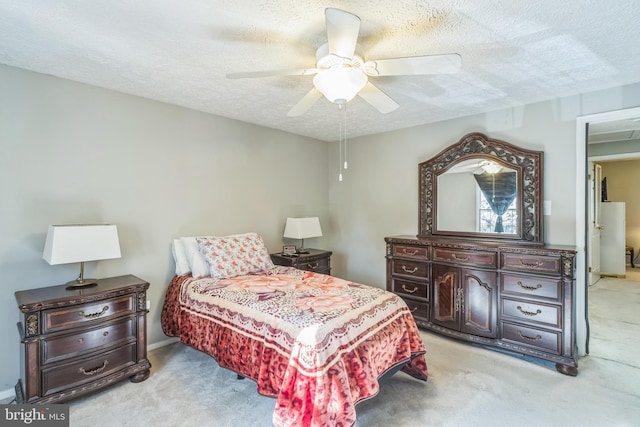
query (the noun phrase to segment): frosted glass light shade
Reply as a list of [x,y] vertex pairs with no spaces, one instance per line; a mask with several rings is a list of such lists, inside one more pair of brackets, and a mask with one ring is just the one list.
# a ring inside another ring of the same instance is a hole
[[348,67],[334,67],[320,71],[314,78],[313,81],[314,86],[332,103],[343,100],[347,102],[353,99],[358,92],[367,84],[368,80],[367,76],[362,70]]

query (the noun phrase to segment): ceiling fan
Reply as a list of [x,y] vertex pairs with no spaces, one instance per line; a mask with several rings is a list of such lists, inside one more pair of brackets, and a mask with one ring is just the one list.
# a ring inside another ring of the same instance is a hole
[[351,100],[357,94],[384,115],[398,108],[398,104],[369,81],[369,77],[454,73],[461,68],[461,56],[457,54],[430,55],[374,60],[365,60],[357,43],[361,21],[359,17],[351,13],[335,8],[326,8],[325,13],[327,37],[328,42],[316,50],[316,68],[290,69],[233,73],[227,74],[227,78],[233,79],[296,75],[315,75],[313,81],[314,87],[287,113],[290,117],[302,115],[323,95],[331,102],[341,105]]

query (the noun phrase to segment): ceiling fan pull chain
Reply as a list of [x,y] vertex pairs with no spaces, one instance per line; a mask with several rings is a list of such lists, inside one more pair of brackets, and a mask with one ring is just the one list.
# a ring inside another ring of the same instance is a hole
[[[341,183],[343,181],[342,170],[342,156],[343,150],[342,146],[343,142],[343,135],[342,122],[339,117],[339,171],[339,176],[338,178]],[[342,107],[342,105],[339,105],[340,110]]]
[[344,170],[348,170],[347,155],[347,104],[345,103],[343,107],[344,107],[344,114],[343,112],[344,120],[344,162],[343,166]]

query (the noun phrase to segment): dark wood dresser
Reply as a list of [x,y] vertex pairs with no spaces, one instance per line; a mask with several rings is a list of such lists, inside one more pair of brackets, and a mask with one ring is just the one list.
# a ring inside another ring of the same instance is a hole
[[308,254],[299,254],[295,256],[286,256],[281,253],[270,254],[272,262],[277,265],[288,266],[294,267],[301,270],[311,271],[324,274],[330,275],[331,267],[330,260],[332,253],[331,251],[312,249],[307,249]]
[[21,313],[18,328],[21,340],[21,378],[16,387],[17,402],[29,403],[61,403],[100,389],[127,378],[134,382],[140,382],[148,378],[151,366],[147,358],[146,328],[147,303],[145,294],[150,284],[132,275],[97,280],[98,285],[69,291],[64,285],[15,292],[16,300]]
[[455,338],[502,349],[554,362],[558,371],[568,375],[577,375],[575,331],[575,251],[571,248],[501,244],[478,240],[446,238],[415,238],[410,236],[386,237],[387,252],[387,289],[401,296],[406,302],[419,326]]

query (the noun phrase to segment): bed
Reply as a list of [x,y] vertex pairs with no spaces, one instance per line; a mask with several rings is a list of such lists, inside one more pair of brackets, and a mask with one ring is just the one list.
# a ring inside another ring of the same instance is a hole
[[272,420],[275,426],[350,426],[356,422],[355,404],[378,394],[380,377],[399,370],[425,382],[428,376],[423,343],[409,309],[399,297],[382,289],[351,282],[331,276],[272,264],[261,237],[254,233],[222,237],[187,237],[174,240],[173,250],[176,261],[176,274],[167,288],[162,314],[162,327],[166,335],[179,337],[181,342],[213,357],[221,366],[256,382],[259,394],[277,398]]

